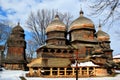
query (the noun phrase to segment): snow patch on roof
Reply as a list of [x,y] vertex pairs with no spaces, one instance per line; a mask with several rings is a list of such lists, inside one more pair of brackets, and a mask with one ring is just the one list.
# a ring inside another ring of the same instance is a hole
[[120,54],[113,56],[113,58],[120,58]]
[[[90,61],[86,62],[84,62],[78,63],[78,67],[82,67],[89,66],[100,66],[98,65],[97,65]],[[71,65],[72,67],[76,67],[76,63]]]

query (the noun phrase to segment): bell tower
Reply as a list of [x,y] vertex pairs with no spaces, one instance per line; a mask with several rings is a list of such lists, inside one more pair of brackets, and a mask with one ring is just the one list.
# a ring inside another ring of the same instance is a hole
[[10,36],[7,42],[8,44],[8,50],[7,54],[6,61],[7,66],[5,66],[9,69],[23,69],[24,68],[24,64],[26,63],[25,51],[26,47],[25,36],[23,28],[20,26],[20,23],[18,23],[17,26],[14,27]]

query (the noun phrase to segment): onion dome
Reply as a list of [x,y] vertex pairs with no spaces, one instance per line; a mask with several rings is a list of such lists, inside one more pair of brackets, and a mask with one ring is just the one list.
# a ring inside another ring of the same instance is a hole
[[96,32],[97,38],[99,41],[109,41],[110,37],[109,34],[108,34],[105,32],[101,30],[101,25],[99,25],[99,29],[97,33]]
[[12,31],[14,32],[15,31],[19,31],[24,32],[23,28],[21,27],[19,22],[18,21],[18,25],[14,27]]
[[66,31],[66,28],[64,23],[60,21],[59,17],[60,16],[56,15],[53,21],[49,24],[48,25],[46,29],[46,33],[53,31]]
[[81,9],[80,14],[80,16],[75,20],[72,22],[69,29],[70,31],[75,29],[86,28],[90,28],[94,29],[94,24],[90,19],[83,16],[84,13]]

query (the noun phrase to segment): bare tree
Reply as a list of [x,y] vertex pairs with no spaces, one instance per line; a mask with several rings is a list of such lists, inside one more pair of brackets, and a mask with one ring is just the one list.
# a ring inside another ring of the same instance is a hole
[[32,59],[36,48],[34,42],[30,40],[27,41],[28,45],[27,43],[28,47],[27,45],[27,52],[26,57]]
[[56,11],[58,10],[49,10],[41,9],[43,10],[38,10],[37,13],[30,12],[32,13],[30,14],[28,19],[27,22],[27,27],[31,30],[32,34],[32,38],[35,43],[35,45],[36,43],[38,47],[43,44],[45,44],[45,40],[46,38],[45,34],[45,30],[47,26],[54,18],[56,14],[58,14],[60,18],[61,21],[64,21],[68,28],[69,23],[70,24],[72,16],[68,13],[65,13],[63,14],[59,12]]
[[11,28],[9,26],[9,21],[5,20],[1,20],[0,18],[0,45],[4,46],[4,48],[3,52],[1,56],[2,56],[1,59],[4,59],[6,54],[7,48],[7,40],[10,34],[11,30]]
[[9,26],[8,21],[6,21],[0,20],[0,44],[5,44],[7,40],[8,36],[9,37],[11,30],[11,28]]
[[[68,28],[69,24],[70,25],[72,17],[69,13],[65,13],[63,14],[59,12],[56,10],[49,10],[41,9],[43,10],[38,10],[36,13],[32,12],[30,14],[26,23],[27,26],[31,32],[31,37],[33,38],[29,40],[27,46],[27,50],[29,51],[28,53],[32,55],[33,55],[33,51],[34,51],[39,47],[44,44],[45,44],[46,37],[45,34],[46,34],[45,30],[48,25],[54,18],[56,14],[58,14],[60,18],[60,20],[64,22],[66,24],[66,28]],[[29,43],[32,42],[32,44]]]
[[120,12],[120,9],[119,11],[120,7],[120,1],[118,0],[91,0],[91,3],[93,4],[89,5],[92,10],[90,11],[92,11],[92,15],[95,16],[99,16],[104,13],[104,17],[101,18],[103,18],[103,22],[102,23],[104,24],[108,22],[110,23],[108,24],[111,24],[118,21],[119,23],[120,19],[120,14],[119,16]]

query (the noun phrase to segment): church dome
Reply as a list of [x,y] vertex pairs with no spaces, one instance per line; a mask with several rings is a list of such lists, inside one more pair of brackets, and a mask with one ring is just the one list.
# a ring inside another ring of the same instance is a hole
[[80,12],[80,17],[79,17],[71,23],[69,30],[70,31],[75,29],[86,28],[93,28],[94,30],[94,23],[93,23],[91,19],[90,21],[90,19],[83,16],[83,14],[84,14],[82,10]]
[[46,29],[46,33],[53,31],[66,31],[66,28],[64,23],[60,21],[59,17],[60,16],[56,15],[53,21],[49,24],[48,25]]
[[105,32],[101,30],[101,25],[99,25],[99,29],[97,33],[96,32],[97,38],[99,41],[109,41],[110,37],[109,34],[108,34]]
[[12,31],[14,32],[15,31],[19,31],[24,32],[23,28],[21,27],[19,22],[18,21],[18,25],[14,27]]

